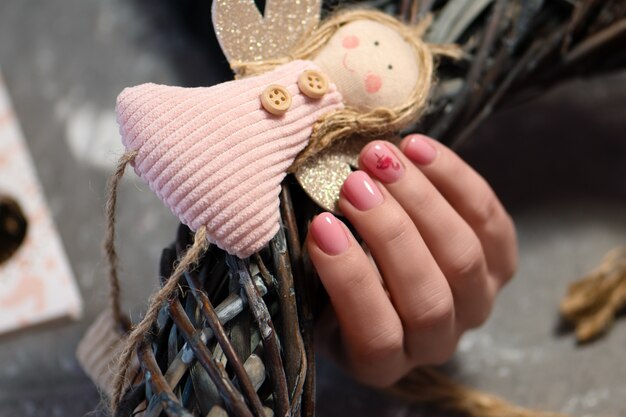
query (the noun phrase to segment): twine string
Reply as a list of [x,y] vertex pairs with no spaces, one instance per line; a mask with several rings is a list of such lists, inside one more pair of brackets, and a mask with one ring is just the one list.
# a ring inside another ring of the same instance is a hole
[[106,226],[104,244],[103,244],[108,266],[108,278],[110,286],[109,299],[110,308],[114,319],[122,331],[128,331],[129,325],[127,318],[122,312],[121,305],[121,291],[118,272],[119,264],[119,260],[115,246],[115,220],[117,201],[117,193],[120,181],[124,174],[126,167],[133,161],[137,154],[137,151],[131,151],[124,154],[120,159],[113,174],[110,178],[107,185],[105,210]]
[[111,397],[111,409],[115,411],[121,399],[125,388],[129,382],[128,377],[134,352],[146,337],[153,337],[151,332],[156,322],[160,309],[167,302],[177,295],[179,281],[185,272],[198,262],[207,249],[209,244],[207,239],[206,228],[203,226],[196,231],[193,244],[185,253],[180,261],[176,266],[174,270],[161,289],[152,295],[149,301],[147,312],[143,318],[132,330],[129,335],[117,365],[117,371],[113,385],[113,393]]

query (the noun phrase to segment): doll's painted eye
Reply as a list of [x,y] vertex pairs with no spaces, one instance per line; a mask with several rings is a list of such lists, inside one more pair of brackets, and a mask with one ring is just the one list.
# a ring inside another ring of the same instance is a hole
[[379,41],[374,41],[374,46],[379,46]]
[[389,64],[388,67],[389,70],[392,70],[393,69],[393,65]]

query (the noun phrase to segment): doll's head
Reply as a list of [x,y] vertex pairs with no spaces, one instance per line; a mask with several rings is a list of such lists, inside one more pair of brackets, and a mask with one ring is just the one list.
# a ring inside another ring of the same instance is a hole
[[320,66],[337,86],[348,106],[363,113],[379,108],[391,109],[399,115],[410,102],[423,104],[430,88],[433,70],[433,59],[429,48],[421,39],[421,28],[412,28],[383,13],[370,10],[348,10],[331,17],[324,22],[300,48],[307,44],[321,45],[307,57]]
[[425,109],[433,77],[434,62],[432,48],[421,39],[425,25],[409,26],[386,14],[372,10],[354,9],[333,14],[299,42],[288,56],[275,59],[233,65],[235,71],[244,76],[264,72],[286,62],[296,59],[312,60],[321,67],[342,94],[347,108],[328,113],[314,125],[309,146],[299,157],[295,165],[340,139],[356,134],[372,137],[397,132],[416,122]]
[[398,31],[380,22],[369,20],[356,20],[341,26],[313,59],[337,86],[343,97],[345,104],[363,112],[379,107],[395,108],[407,102],[417,83],[421,71],[428,71],[428,68],[420,68],[416,48],[406,41]]

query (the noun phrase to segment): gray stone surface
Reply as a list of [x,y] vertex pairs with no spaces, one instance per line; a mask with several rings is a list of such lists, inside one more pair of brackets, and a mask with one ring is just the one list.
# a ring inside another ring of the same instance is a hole
[[[538,100],[501,113],[483,127],[462,154],[487,177],[512,210],[520,234],[521,264],[516,279],[505,289],[488,324],[465,337],[449,370],[470,385],[497,393],[519,404],[577,415],[626,416],[626,322],[618,320],[611,334],[590,346],[578,347],[570,334],[558,333],[557,304],[568,283],[592,268],[611,247],[626,243],[626,73],[567,84]],[[192,42],[180,36],[165,11],[155,3],[114,0],[60,0],[55,1],[3,0],[0,4],[0,64],[86,304],[83,320],[0,338],[0,416],[82,416],[98,407],[99,396],[75,361],[73,352],[84,330],[104,306],[107,291],[100,249],[104,184],[113,160],[120,154],[113,111],[115,97],[123,87],[149,81],[173,84],[208,83],[207,61]],[[135,175],[129,174],[121,188],[119,217],[125,305],[136,319],[156,283],[156,267],[161,248],[172,240],[177,222]],[[408,406],[351,383],[330,364],[321,361],[318,391],[319,416],[367,415],[406,416],[415,414]]]

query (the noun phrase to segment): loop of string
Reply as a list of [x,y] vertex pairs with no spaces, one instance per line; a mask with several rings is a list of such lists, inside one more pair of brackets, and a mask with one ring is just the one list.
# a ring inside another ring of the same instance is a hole
[[104,245],[104,249],[108,266],[108,277],[110,285],[109,300],[111,311],[114,319],[122,331],[129,331],[129,323],[127,317],[122,313],[121,306],[121,292],[118,271],[119,260],[115,246],[115,216],[117,201],[117,192],[121,178],[123,177],[126,167],[133,161],[137,154],[137,151],[129,151],[121,157],[113,174],[110,178],[107,185],[105,210],[106,226]]
[[143,339],[149,335],[156,322],[160,308],[177,293],[178,282],[183,273],[200,259],[209,246],[205,227],[199,228],[196,232],[193,245],[186,252],[163,287],[151,297],[146,314],[138,324],[131,328],[129,321],[122,311],[121,306],[121,291],[118,270],[119,259],[115,246],[115,219],[118,188],[127,166],[132,163],[137,155],[137,151],[129,151],[120,158],[113,174],[110,178],[107,186],[105,212],[106,222],[106,229],[104,243],[104,248],[108,266],[108,277],[110,285],[109,301],[112,314],[121,331],[130,332],[123,350],[118,361],[111,400],[111,409],[115,412],[127,383],[133,354]]

